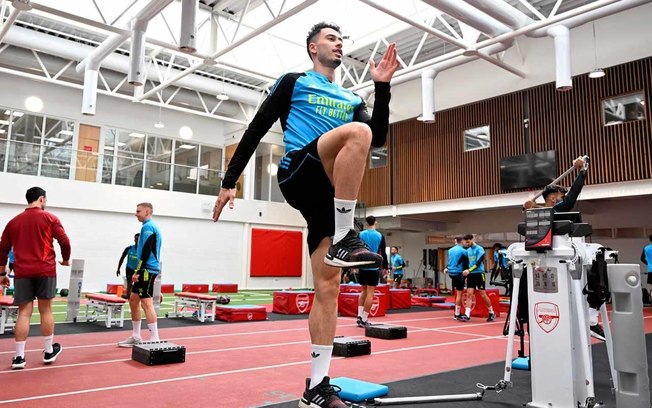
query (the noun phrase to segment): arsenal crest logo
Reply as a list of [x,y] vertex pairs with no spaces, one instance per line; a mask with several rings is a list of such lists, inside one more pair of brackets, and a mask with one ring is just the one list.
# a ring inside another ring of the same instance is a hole
[[253,313],[249,312],[248,314],[247,312],[247,318],[250,322],[253,318]]
[[546,302],[535,303],[534,309],[535,317],[537,323],[541,328],[541,329],[547,333],[552,332],[557,326],[559,322],[560,317],[559,312],[559,308],[557,304]]
[[310,298],[308,294],[302,293],[303,294],[298,294],[296,297],[296,306],[299,312],[303,314],[307,312],[310,304]]
[[379,308],[379,305],[380,301],[378,296],[374,296],[373,298],[373,302],[369,314],[372,316],[376,316],[376,314]]

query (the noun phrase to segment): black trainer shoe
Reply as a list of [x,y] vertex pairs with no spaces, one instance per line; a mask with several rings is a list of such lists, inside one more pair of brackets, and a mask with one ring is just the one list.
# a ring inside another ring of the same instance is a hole
[[14,370],[23,369],[26,365],[26,361],[24,357],[18,356],[19,357],[14,357],[12,360],[12,369]]
[[462,315],[460,314],[454,314],[454,315],[453,319],[456,320],[460,320],[460,319]]
[[590,326],[590,336],[602,341],[605,341],[605,334],[603,329],[601,325],[598,324]]
[[364,243],[359,237],[355,230],[351,229],[344,238],[334,245],[330,246],[324,260],[327,265],[337,267],[351,267],[367,265],[373,268],[381,266],[382,260],[381,255],[370,251]]
[[489,312],[489,315],[487,319],[487,322],[490,322],[495,320],[495,313],[491,312],[490,314]]
[[470,321],[470,319],[467,315],[463,314],[461,316],[460,314],[457,320],[465,322],[468,321]]
[[357,321],[357,323],[358,327],[365,328],[368,326],[371,326],[370,322],[368,320],[366,321],[362,320],[362,317],[358,316]]
[[60,344],[55,342],[52,346],[54,350],[50,353],[45,352],[44,355],[43,362],[46,364],[50,364],[56,361],[57,357],[61,354],[62,350],[62,348]]
[[330,377],[325,377],[319,385],[312,389],[309,389],[310,383],[310,378],[306,378],[306,387],[302,397],[299,402],[298,406],[301,408],[349,408],[340,398],[338,394],[341,390],[341,388],[335,385],[329,385]]

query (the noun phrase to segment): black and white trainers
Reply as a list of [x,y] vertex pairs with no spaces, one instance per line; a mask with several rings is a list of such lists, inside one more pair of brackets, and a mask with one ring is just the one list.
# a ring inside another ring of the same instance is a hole
[[25,368],[26,364],[26,361],[24,357],[20,356],[16,357],[15,356],[12,360],[12,369],[15,370],[21,369]]
[[365,265],[372,267],[379,267],[382,262],[382,256],[371,251],[368,248],[359,237],[355,230],[351,229],[344,238],[334,245],[330,246],[324,260],[327,265],[337,267],[353,267]]
[[54,350],[50,353],[46,352],[44,353],[43,362],[46,364],[50,364],[55,362],[57,358],[61,353],[62,352],[62,348],[60,344],[55,342],[52,346]]
[[495,313],[491,312],[490,311],[488,318],[487,317],[487,322],[490,322],[495,320]]
[[470,321],[470,319],[466,314],[462,314],[456,319],[459,321],[464,321],[462,322]]
[[605,341],[605,334],[603,329],[601,325],[598,324],[590,326],[590,336],[602,341]]
[[372,326],[371,325],[368,320],[366,321],[363,320],[362,317],[358,316],[357,321],[357,323],[358,327],[365,328],[368,326]]
[[349,408],[340,398],[338,394],[341,390],[341,387],[329,384],[330,378],[326,376],[319,385],[312,389],[310,389],[310,378],[306,378],[306,387],[302,397],[299,402],[298,406],[301,408]]

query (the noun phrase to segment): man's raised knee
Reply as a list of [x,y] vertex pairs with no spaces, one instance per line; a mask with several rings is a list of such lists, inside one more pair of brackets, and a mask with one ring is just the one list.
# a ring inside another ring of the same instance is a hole
[[352,122],[347,125],[349,128],[347,134],[350,138],[347,138],[347,142],[349,141],[358,143],[362,143],[366,145],[370,145],[372,140],[372,132],[370,127],[366,123],[358,122]]

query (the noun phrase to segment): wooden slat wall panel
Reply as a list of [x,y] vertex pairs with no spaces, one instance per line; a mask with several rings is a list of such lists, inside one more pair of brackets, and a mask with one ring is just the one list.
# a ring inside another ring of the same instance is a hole
[[[393,204],[400,204],[489,195],[500,193],[499,161],[501,157],[524,153],[522,101],[520,92],[494,98],[469,105],[437,113],[437,121],[433,124],[424,124],[415,120],[409,120],[392,125],[391,152],[393,163]],[[490,126],[491,139],[490,148],[467,152],[463,152],[463,130],[487,124]]]
[[[586,153],[592,158],[587,184],[593,184],[652,179],[652,57],[606,69],[607,75],[600,79],[591,79],[585,74],[573,78],[573,91],[558,92],[552,83],[437,113],[437,123],[424,124],[414,119],[392,124],[388,141],[389,167],[367,170],[359,198],[368,206],[411,203],[500,194],[499,177],[499,158],[525,153],[523,129],[522,96],[527,93],[529,102],[531,151],[557,150],[558,174],[569,168],[576,157]],[[627,122],[619,125],[603,126],[601,102],[605,98],[640,91],[645,93],[646,120]],[[488,123],[491,128],[491,148],[463,153],[463,130]],[[564,184],[573,182],[569,177]]]
[[[586,75],[573,77],[573,90],[569,92],[557,92],[553,84],[548,84],[528,90],[530,105],[530,126],[532,146],[532,151],[557,150],[558,172],[562,172],[570,167],[573,159],[583,154],[588,154],[591,158],[591,165],[586,184],[596,184],[639,180],[652,178],[652,162],[651,158],[652,130],[650,126],[650,91],[652,80],[652,59],[648,58],[607,69],[605,78],[591,79]],[[635,92],[643,89],[645,96],[646,120],[626,122],[619,125],[603,126],[601,102],[605,98]],[[572,183],[572,179],[567,179],[566,184]]]

